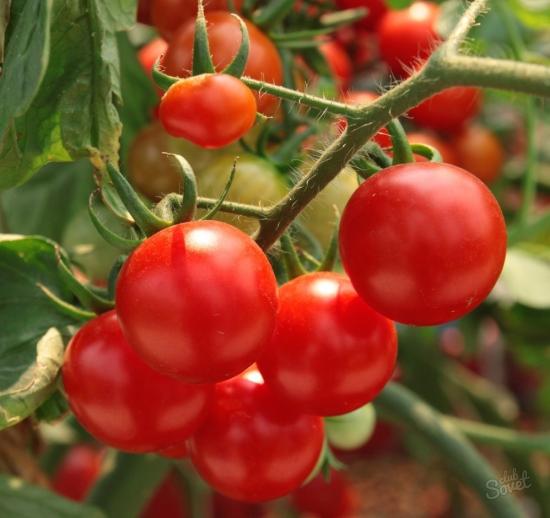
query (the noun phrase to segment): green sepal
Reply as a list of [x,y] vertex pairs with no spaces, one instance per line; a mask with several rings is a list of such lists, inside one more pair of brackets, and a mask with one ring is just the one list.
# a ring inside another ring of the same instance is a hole
[[233,15],[239,22],[242,39],[241,44],[237,53],[230,64],[224,69],[222,73],[234,76],[240,78],[244,73],[249,54],[250,46],[250,41],[247,27],[243,20],[238,15],[234,14]]
[[426,158],[432,162],[437,162],[441,163],[443,160],[441,154],[435,147],[424,144],[410,144],[412,152],[416,154],[420,155]]
[[283,253],[283,257],[289,280],[299,277],[308,273],[304,267],[299,257],[293,242],[288,233],[284,233],[280,239],[281,246]]
[[195,29],[193,49],[193,65],[192,72],[193,76],[208,73],[216,73],[210,52],[206,22],[204,15],[204,10],[203,1],[199,0],[198,7],[198,12],[195,23]]
[[412,152],[411,147],[408,141],[406,133],[398,119],[394,119],[386,125],[392,140],[393,156],[392,165],[415,162]]
[[234,160],[232,168],[230,172],[230,175],[222,193],[216,203],[201,219],[206,220],[212,219],[216,215],[226,198],[233,182],[236,171],[237,160]]
[[294,0],[273,0],[255,12],[253,16],[253,21],[255,25],[265,30],[276,25],[286,17],[288,13],[290,13],[294,6]]
[[177,77],[168,75],[160,70],[160,56],[156,61],[152,69],[152,78],[155,84],[164,91],[168,90],[172,85],[183,79]]

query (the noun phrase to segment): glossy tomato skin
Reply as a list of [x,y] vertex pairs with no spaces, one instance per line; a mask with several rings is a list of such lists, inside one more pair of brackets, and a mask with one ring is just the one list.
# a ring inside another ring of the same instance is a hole
[[80,444],[71,447],[61,462],[52,480],[52,487],[55,492],[72,500],[79,501],[83,501],[100,474],[103,455],[103,452],[96,447],[85,444]]
[[[189,21],[194,21],[197,14],[197,8],[198,2],[191,0],[151,0],[152,5],[150,9],[152,22],[166,39],[170,40],[181,25]],[[203,4],[206,12],[215,10],[228,11],[229,7],[227,0],[209,0]],[[233,4],[239,12],[242,5],[242,0],[233,0]]]
[[465,170],[449,164],[420,163],[393,166],[374,175],[363,183],[352,197],[343,214],[340,229],[340,251],[343,264],[355,288],[368,304],[387,317],[402,323],[416,325],[434,325],[457,319],[471,311],[485,299],[493,287],[502,269],[506,251],[506,227],[498,202],[483,183]]
[[404,10],[391,10],[386,13],[380,22],[378,29],[380,55],[386,63],[393,74],[399,77],[405,77],[430,55],[440,40],[435,28],[435,24],[439,13],[439,8],[437,4],[431,2],[417,1]]
[[263,382],[257,371],[250,372],[217,385],[214,405],[207,420],[188,443],[193,464],[201,476],[217,491],[230,498],[250,502],[261,502],[284,496],[300,486],[314,468],[321,452],[324,440],[322,418],[298,413],[274,395]]
[[359,492],[351,483],[344,472],[338,471],[333,469],[330,473],[330,480],[326,481],[321,473],[315,479],[297,490],[291,496],[291,500],[295,509],[309,516],[317,518],[350,518],[355,516],[359,516],[360,498]]
[[410,116],[416,124],[438,131],[450,133],[454,133],[458,132],[473,118],[478,114],[481,109],[482,101],[482,93],[478,88],[470,87],[453,87],[442,91],[426,100],[408,112]]
[[479,125],[470,125],[452,139],[452,143],[460,165],[486,183],[490,183],[494,181],[501,175],[505,159],[504,149],[498,138],[488,129]]
[[216,221],[194,221],[173,226],[156,233],[141,244],[129,257],[120,273],[116,290],[116,306],[125,335],[136,351],[149,365],[161,372],[191,383],[210,383],[227,379],[241,372],[255,361],[272,334],[277,306],[276,282],[270,264],[262,251],[250,237],[232,226]]
[[182,442],[194,432],[204,418],[212,399],[212,387],[205,385],[188,385],[158,373],[143,362],[124,338],[115,310],[99,316],[84,325],[73,338],[68,346],[62,371],[63,382],[70,406],[78,420],[90,434],[111,447],[130,452],[145,452],[156,451]]
[[161,99],[159,111],[159,118],[166,131],[172,136],[184,138],[201,147],[215,149],[230,145],[246,134],[255,122],[257,106],[255,97],[249,88],[237,78],[226,74],[203,74],[178,81],[169,88]]
[[157,452],[157,454],[163,457],[173,459],[180,459],[188,457],[188,451],[187,444],[188,443],[184,442],[179,444],[163,449]]
[[[249,33],[250,45],[249,55],[245,69],[244,75],[260,80],[280,85],[283,81],[283,71],[281,59],[275,46],[268,37],[249,21],[245,20],[246,25]],[[206,14],[206,18],[208,26],[208,38],[213,61],[217,71],[221,71],[231,63],[239,48],[242,39],[238,20],[229,13],[221,11],[213,11]],[[180,28],[174,37],[163,60],[163,64],[168,74],[175,76],[188,77],[192,69],[192,54],[194,34],[194,21],[191,20]],[[259,111],[268,115],[273,114],[279,102],[275,97],[260,93],[255,93]],[[223,105],[223,100],[218,101]]]
[[300,410],[315,415],[328,416],[345,414],[364,405],[373,399],[390,379],[395,365],[397,350],[396,332],[393,323],[370,308],[357,294],[348,278],[341,274],[329,272],[322,272],[301,276],[283,285],[279,291],[279,307],[276,326],[271,341],[258,361],[258,366],[268,386],[276,393]]
[[368,11],[367,15],[358,22],[358,25],[363,28],[369,30],[375,29],[384,15],[389,10],[384,0],[336,0],[336,4],[340,10],[365,7]]
[[335,40],[331,40],[320,45],[319,50],[327,62],[333,77],[337,85],[341,91],[345,91],[348,87],[353,75],[353,65],[344,47]]

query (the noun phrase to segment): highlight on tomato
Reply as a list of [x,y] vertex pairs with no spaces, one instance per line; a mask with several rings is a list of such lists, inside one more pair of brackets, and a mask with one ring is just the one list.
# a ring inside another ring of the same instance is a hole
[[205,418],[212,399],[213,387],[206,385],[189,385],[159,373],[147,365],[135,352],[124,337],[115,311],[109,311],[86,323],[75,335],[67,348],[62,369],[63,386],[71,409],[82,426],[96,439],[109,446],[128,452],[154,452],[182,442],[192,434]]
[[281,286],[279,290],[279,305],[274,333],[258,361],[258,366],[267,385],[290,405],[313,415],[330,416],[348,413],[370,402],[382,389],[390,379],[395,366],[397,351],[396,331],[392,322],[372,309],[358,295],[347,278],[342,273],[320,272],[301,276]]
[[503,266],[506,252],[506,227],[501,210],[494,196],[478,178],[456,166],[431,162],[397,165],[377,173],[364,182],[353,195],[345,209],[340,226],[340,251],[344,267],[359,295],[375,310],[397,322],[414,325],[434,325],[457,319],[474,309],[486,298],[498,279]]
[[148,364],[159,372],[189,383],[209,383],[218,382],[236,375],[254,363],[272,334],[277,306],[277,286],[271,266],[263,252],[249,236],[232,226],[218,221],[205,220],[183,223],[169,227],[148,238],[129,256],[120,273],[116,289],[116,308],[125,336],[138,355]]

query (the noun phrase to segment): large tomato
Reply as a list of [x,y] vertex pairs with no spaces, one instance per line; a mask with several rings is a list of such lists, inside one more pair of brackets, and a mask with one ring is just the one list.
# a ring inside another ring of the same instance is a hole
[[357,295],[350,282],[343,274],[323,272],[301,276],[282,286],[279,291],[279,306],[275,330],[269,344],[264,350],[258,362],[258,366],[267,384],[271,389],[290,403],[305,412],[315,415],[327,416],[344,414],[363,406],[374,398],[389,380],[395,366],[397,347],[396,332],[393,323],[373,310]]
[[[179,27],[184,23],[195,18],[197,14],[197,8],[198,2],[194,0],[151,0],[150,15],[153,23],[165,38],[171,39]],[[227,0],[209,0],[204,3],[204,8],[206,12],[216,10],[229,10],[229,5]],[[243,0],[233,0],[233,6],[240,12]]]
[[438,131],[453,133],[461,130],[467,122],[478,114],[481,108],[482,102],[482,93],[478,88],[470,87],[452,87],[444,90],[436,94],[412,109],[408,112],[415,123],[432,129]]
[[210,386],[188,385],[158,373],[142,361],[124,338],[115,311],[110,311],[99,316],[84,325],[72,339],[67,349],[62,370],[63,382],[70,406],[78,420],[94,437],[112,447],[131,452],[145,452],[156,451],[182,442],[193,433],[204,418],[211,402],[212,390]]
[[103,457],[103,451],[93,446],[85,444],[79,444],[70,448],[62,460],[55,473],[52,480],[52,487],[55,492],[68,498],[77,501],[83,501],[86,497],[89,491],[99,476]]
[[[268,206],[277,202],[287,193],[288,189],[283,178],[279,172],[270,162],[254,155],[239,152],[234,179],[226,199],[230,201],[255,205]],[[223,191],[229,177],[236,155],[232,154],[227,154],[218,158],[197,174],[197,182],[200,195],[205,197],[218,198]],[[250,218],[218,212],[216,219],[229,223],[249,234],[257,230],[259,226],[257,220]]]
[[168,47],[168,43],[163,39],[158,37],[153,39],[140,48],[138,52],[138,59],[144,71],[147,75],[151,75],[153,67],[159,57],[165,53]]
[[252,502],[271,500],[287,494],[300,486],[315,467],[323,446],[324,438],[322,418],[298,413],[274,395],[263,382],[257,371],[250,371],[244,375],[217,385],[214,405],[207,420],[189,442],[191,459],[198,472],[215,490],[233,499]]
[[367,9],[367,15],[358,22],[358,25],[365,29],[371,30],[375,29],[383,16],[388,10],[385,0],[336,0],[336,5],[341,9],[351,9],[363,7]]
[[131,254],[120,273],[116,290],[116,308],[126,337],[140,356],[150,365],[161,372],[191,383],[208,383],[230,378],[254,363],[273,331],[277,301],[275,277],[266,256],[251,238],[239,230],[225,223],[214,221],[194,221],[166,228],[146,240]]
[[163,153],[174,153],[182,155],[190,164],[197,175],[215,159],[221,155],[219,150],[207,150],[182,139],[176,139],[168,135],[157,121],[148,126],[144,127],[137,135],[130,146],[128,154],[128,178],[137,190],[151,199],[158,199],[169,192],[181,192],[181,177],[172,163]]
[[166,91],[161,100],[159,110],[159,119],[167,132],[172,136],[182,138],[204,148],[216,149],[230,145],[245,135],[252,127],[255,121],[257,108],[255,96],[249,88],[238,78],[225,74],[203,74],[179,80]]
[[[249,33],[250,43],[249,55],[244,74],[255,79],[281,85],[283,80],[283,72],[281,59],[275,46],[268,37],[249,21],[245,21]],[[208,38],[213,61],[217,71],[220,71],[232,61],[239,48],[242,39],[238,20],[229,13],[221,11],[213,11],[206,14],[206,18],[208,25]],[[176,76],[186,77],[190,75],[192,68],[194,29],[194,21],[189,21],[180,28],[174,37],[163,60],[167,73]],[[272,114],[275,110],[278,103],[276,98],[270,95],[255,93],[257,99],[258,109],[261,113]],[[223,105],[225,99],[214,99],[211,101]]]
[[459,161],[459,165],[466,169],[486,183],[491,183],[499,177],[503,169],[505,157],[503,147],[498,138],[488,129],[479,125],[472,125],[467,127],[452,140],[452,144]]
[[352,197],[344,212],[340,227],[340,251],[343,264],[355,288],[368,304],[387,317],[402,323],[417,325],[434,325],[457,319],[472,310],[484,300],[494,285],[502,269],[506,251],[506,228],[498,202],[480,180],[461,168],[447,164],[428,163],[398,165],[384,170],[365,181]]
[[400,77],[406,77],[420,63],[428,57],[440,40],[435,28],[435,24],[439,13],[439,6],[433,2],[417,1],[404,10],[391,10],[386,13],[378,25],[379,47],[381,56],[393,73]]
[[359,185],[357,174],[351,167],[346,167],[318,194],[304,210],[298,219],[304,226],[317,240],[322,247],[326,248],[329,244],[334,233],[335,227],[337,223],[337,215],[334,208],[341,214],[350,198]]

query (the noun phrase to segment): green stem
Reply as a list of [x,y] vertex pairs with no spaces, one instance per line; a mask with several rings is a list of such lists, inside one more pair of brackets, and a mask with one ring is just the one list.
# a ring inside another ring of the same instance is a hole
[[477,442],[503,448],[503,449],[524,451],[528,452],[539,451],[550,454],[550,434],[534,434],[522,433],[515,430],[493,425],[461,419],[449,416],[444,419],[457,428],[468,437]]
[[453,471],[457,475],[475,491],[492,516],[500,518],[519,518],[524,516],[514,498],[503,489],[502,495],[497,498],[489,498],[490,492],[489,487],[500,488],[499,477],[488,463],[475,449],[459,429],[414,394],[410,390],[396,384],[389,383],[375,401],[376,408],[393,418],[397,419],[425,437],[433,448],[437,449]]
[[[217,209],[221,212],[240,215],[257,219],[262,220],[266,218],[267,214],[266,210],[257,206],[233,202],[224,201]],[[197,207],[203,209],[210,209],[217,205],[219,201],[218,199],[199,197],[197,199]]]

